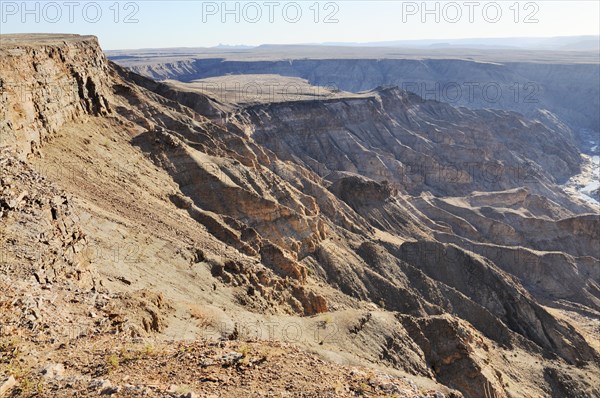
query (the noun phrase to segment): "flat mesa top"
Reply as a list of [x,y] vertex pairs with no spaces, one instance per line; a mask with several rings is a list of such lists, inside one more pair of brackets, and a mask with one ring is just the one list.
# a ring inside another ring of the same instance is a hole
[[216,59],[245,62],[254,61],[327,60],[335,59],[364,60],[420,60],[433,59],[456,60],[489,63],[509,63],[521,62],[574,64],[575,63],[591,63],[596,64],[600,62],[598,51],[540,50],[510,49],[441,48],[421,49],[394,47],[370,47],[348,46],[310,45],[263,45],[257,47],[241,49],[205,48],[170,48],[126,50],[111,50],[105,51],[108,57],[125,66],[150,65],[186,60],[205,59]]
[[52,34],[36,33],[34,34],[0,34],[0,47],[5,47],[19,45],[23,46],[42,45],[50,45],[61,44],[65,42],[78,42],[92,39],[96,41],[96,37],[91,35],[63,34]]

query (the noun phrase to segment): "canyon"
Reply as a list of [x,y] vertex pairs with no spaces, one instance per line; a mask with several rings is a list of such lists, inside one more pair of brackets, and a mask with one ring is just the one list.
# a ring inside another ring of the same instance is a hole
[[[49,396],[96,396],[100,393],[128,396],[264,396],[286,393],[306,396],[599,397],[600,358],[600,205],[564,188],[572,178],[585,172],[584,156],[598,155],[588,141],[598,129],[598,63],[559,65],[547,60],[533,71],[528,63],[500,65],[480,61],[416,60],[356,60],[232,61],[197,59],[160,63],[103,53],[95,37],[70,35],[2,35],[0,41],[0,161],[2,168],[0,199],[2,270],[0,274],[2,327],[1,373],[15,396],[30,396],[34,388]],[[527,79],[539,84],[541,105],[506,101],[493,108],[480,101],[447,103],[404,89],[407,81],[426,82],[478,79],[475,70],[504,86]],[[242,85],[262,79],[300,87],[293,99],[283,92],[249,99],[209,89],[234,77]]]

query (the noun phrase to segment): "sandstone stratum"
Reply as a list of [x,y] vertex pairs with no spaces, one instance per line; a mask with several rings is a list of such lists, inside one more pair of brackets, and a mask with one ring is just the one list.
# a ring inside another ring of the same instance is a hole
[[332,90],[291,100],[280,98],[244,103],[208,93],[193,84],[152,80],[108,60],[93,35],[0,35],[0,249],[0,397],[232,397],[236,396],[345,397],[599,397],[600,389],[600,207],[564,188],[564,184],[585,169],[577,136],[566,124],[525,116],[512,110],[470,109],[425,99],[391,85],[356,93]]

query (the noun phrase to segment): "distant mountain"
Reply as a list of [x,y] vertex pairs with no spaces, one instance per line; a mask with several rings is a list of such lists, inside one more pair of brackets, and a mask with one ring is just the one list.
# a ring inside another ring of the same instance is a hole
[[251,49],[255,47],[255,46],[244,45],[240,44],[236,45],[220,44],[219,45],[211,47],[211,48],[218,49],[228,49],[232,50],[239,49]]
[[341,42],[331,43],[331,42],[321,44],[325,45],[348,46],[387,47],[422,48],[439,47],[474,48],[485,49],[489,48],[520,49],[553,50],[564,50],[597,51],[600,49],[600,36],[564,36],[562,37],[546,37],[532,38],[528,37],[496,38],[479,38],[406,40],[388,41],[357,43],[345,43]]

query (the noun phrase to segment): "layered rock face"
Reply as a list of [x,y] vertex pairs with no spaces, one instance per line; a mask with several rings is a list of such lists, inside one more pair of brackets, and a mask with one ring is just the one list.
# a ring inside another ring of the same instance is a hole
[[3,138],[2,145],[12,148],[22,157],[36,151],[67,122],[83,120],[86,115],[100,116],[111,112],[107,99],[108,66],[96,38],[92,36],[80,38],[65,36],[61,42],[41,36],[36,36],[36,40],[31,42],[23,42],[18,36],[4,35],[0,44],[0,54],[3,60],[3,72],[0,84],[0,107],[2,114],[0,129]]
[[376,180],[387,180],[413,195],[428,190],[444,196],[462,194],[478,190],[487,191],[527,186],[538,192],[551,195],[543,185],[554,182],[563,182],[570,176],[579,172],[579,156],[568,128],[552,130],[539,123],[529,121],[517,114],[490,110],[469,111],[434,101],[424,101],[419,97],[395,88],[377,90],[364,98],[354,99],[261,105],[245,109],[251,124],[256,126],[252,137],[285,159],[299,158],[307,166],[324,177],[333,171],[345,171],[363,175]]
[[[97,330],[124,336],[179,333],[184,329],[196,337],[224,322],[220,337],[235,338],[245,330],[237,325],[250,318],[258,325],[292,321],[316,342],[296,342],[329,357],[374,364],[435,382],[450,396],[546,396],[556,391],[568,391],[575,396],[593,396],[600,391],[588,382],[600,374],[595,325],[600,309],[600,268],[598,242],[599,210],[569,196],[556,185],[579,171],[578,151],[567,128],[542,124],[510,112],[456,108],[390,87],[355,96],[239,107],[142,77],[106,61],[93,38],[35,36],[3,42],[2,51],[13,56],[0,69],[1,82],[19,78],[34,89],[30,105],[35,112],[24,112],[14,89],[3,90],[2,163],[10,173],[3,177],[1,198],[2,240],[10,266],[3,276],[26,284],[68,286],[71,279],[94,299]],[[84,261],[77,256],[90,241],[97,247],[119,247],[110,257]],[[54,83],[77,86],[77,98],[48,97],[43,88]],[[36,64],[50,83],[16,73],[11,66]],[[44,260],[15,255],[27,248],[41,248]],[[48,166],[61,167],[62,173],[50,173]],[[22,226],[31,222],[31,234]]]

